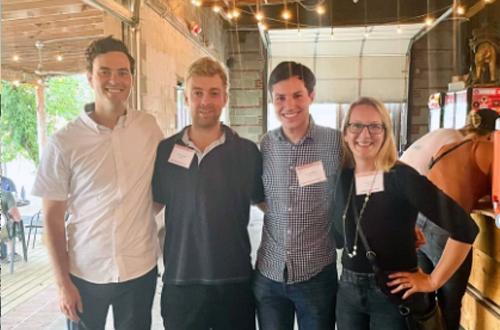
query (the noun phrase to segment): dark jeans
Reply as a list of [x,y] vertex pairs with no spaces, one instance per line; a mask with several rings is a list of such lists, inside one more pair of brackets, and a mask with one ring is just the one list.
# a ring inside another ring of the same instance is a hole
[[258,321],[260,330],[289,330],[293,329],[294,323],[294,315],[296,312],[298,325],[300,330],[333,330],[335,327],[335,309],[337,286],[337,274],[336,265],[333,264],[326,267],[318,274],[309,280],[303,282],[291,284],[285,284],[286,281],[282,282],[276,282],[269,279],[264,276],[257,270],[253,286],[257,303]]
[[204,285],[200,284],[186,285],[182,285],[164,284],[162,291],[161,304],[161,313],[166,330],[255,330],[255,305],[251,285],[251,281],[247,283],[236,283],[213,285]]
[[[472,249],[461,266],[437,293],[438,301],[447,330],[458,330],[460,326],[462,300],[465,293],[472,266]],[[421,247],[417,254],[419,267],[426,273],[430,274],[434,269],[441,257],[446,243],[449,237],[449,233],[442,229],[420,214],[416,223],[422,230],[426,237],[427,243]]]
[[[340,278],[337,299],[337,324],[338,330],[406,330],[408,329],[405,319],[400,313],[397,305],[392,302],[380,289],[376,283],[374,274],[356,273],[343,268],[343,270]],[[416,293],[406,300],[404,304],[408,306],[414,314],[422,314],[426,312],[430,309],[430,302],[428,294]]]
[[138,278],[126,282],[102,284],[96,284],[88,282],[73,276],[70,277],[72,281],[78,289],[82,299],[83,307],[83,313],[79,314],[81,322],[75,322],[67,321],[68,330],[104,330],[109,307],[112,306],[114,319],[114,328],[122,330],[147,330],[151,329],[151,314],[152,306],[157,280],[157,266],[146,274]]

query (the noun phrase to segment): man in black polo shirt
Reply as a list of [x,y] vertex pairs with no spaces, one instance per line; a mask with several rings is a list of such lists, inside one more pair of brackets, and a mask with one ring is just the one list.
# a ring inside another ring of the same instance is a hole
[[161,142],[158,148],[153,180],[153,195],[157,210],[166,205],[165,217],[164,280],[161,302],[161,311],[165,328],[175,330],[192,329],[255,330],[255,308],[251,285],[253,271],[251,261],[251,247],[247,228],[251,203],[262,203],[264,199],[261,177],[262,171],[261,156],[255,144],[238,136],[230,129],[219,122],[220,114],[228,99],[228,84],[226,71],[220,63],[206,57],[196,61],[189,67],[186,78],[185,102],[189,106],[192,118],[192,125],[185,128],[179,133]]

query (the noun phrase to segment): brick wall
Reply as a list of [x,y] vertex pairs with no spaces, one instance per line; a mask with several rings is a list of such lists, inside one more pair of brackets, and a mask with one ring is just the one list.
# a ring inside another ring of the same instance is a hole
[[416,42],[412,49],[410,75],[412,82],[412,88],[410,92],[410,106],[409,110],[410,122],[411,127],[408,127],[408,142],[407,147],[420,137],[428,132],[428,121],[429,111],[427,106],[427,102],[430,95],[437,92],[446,92],[448,89],[448,85],[456,71],[456,67],[457,63],[454,62],[453,39],[453,22],[442,22],[425,36]]
[[234,58],[234,65],[230,71],[229,117],[231,127],[238,132],[241,136],[249,139],[255,142],[259,141],[263,133],[263,117],[264,113],[263,102],[263,84],[265,63],[263,53],[260,36],[258,32],[240,32],[227,32],[226,55],[227,58]]
[[[186,69],[193,61],[200,57],[215,54],[218,60],[223,60],[222,51],[217,54],[217,49],[208,52],[205,47],[190,39],[180,32],[166,20],[160,17],[157,13],[147,6],[143,6],[141,10],[141,58],[142,70],[140,80],[142,102],[141,106],[142,110],[154,114],[162,130],[166,137],[173,135],[176,131],[176,119],[177,109],[176,94],[178,81],[183,82]],[[205,25],[204,29],[217,29],[222,39],[222,24],[214,24],[210,27]],[[218,45],[223,44],[224,40],[212,40]],[[216,18],[217,23],[221,20]]]

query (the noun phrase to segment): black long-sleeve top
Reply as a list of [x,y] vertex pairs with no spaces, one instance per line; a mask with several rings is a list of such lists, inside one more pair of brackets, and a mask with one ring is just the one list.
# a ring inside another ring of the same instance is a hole
[[[388,172],[384,173],[384,190],[371,194],[360,223],[371,249],[375,252],[378,265],[383,271],[397,271],[413,269],[417,267],[417,260],[415,246],[415,225],[418,212],[423,214],[436,224],[450,233],[451,238],[462,242],[472,244],[479,231],[477,225],[470,216],[455,202],[427,179],[412,168],[402,163],[397,163]],[[343,215],[354,175],[353,169],[344,169],[341,174],[334,198],[333,213],[334,228],[333,232],[337,248],[345,247],[345,243],[343,231]],[[370,262],[365,256],[366,251],[359,236],[357,244],[358,248],[356,257],[350,258],[344,248],[342,262],[344,267],[354,272],[369,273],[373,272]],[[354,219],[353,206],[351,202],[346,217],[346,237],[348,251],[352,252],[356,225]],[[356,195],[355,185],[352,191],[358,216],[366,195]]]

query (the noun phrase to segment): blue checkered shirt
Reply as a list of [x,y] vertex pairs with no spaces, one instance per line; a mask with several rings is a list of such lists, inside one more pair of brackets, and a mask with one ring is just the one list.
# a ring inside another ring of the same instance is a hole
[[[335,248],[331,232],[332,228],[331,209],[333,202],[333,194],[338,177],[342,154],[341,143],[341,133],[333,129],[316,125],[311,117],[309,129],[305,137],[295,144],[288,141],[284,136],[281,128],[269,132],[262,138],[261,149],[263,160],[263,178],[267,207],[264,220],[262,239],[257,258],[257,268],[265,277],[278,282],[284,282],[285,265],[288,273],[287,283],[291,284],[308,280],[319,273],[326,266],[335,261]],[[295,168],[319,161],[322,161],[327,181],[300,187]]]

